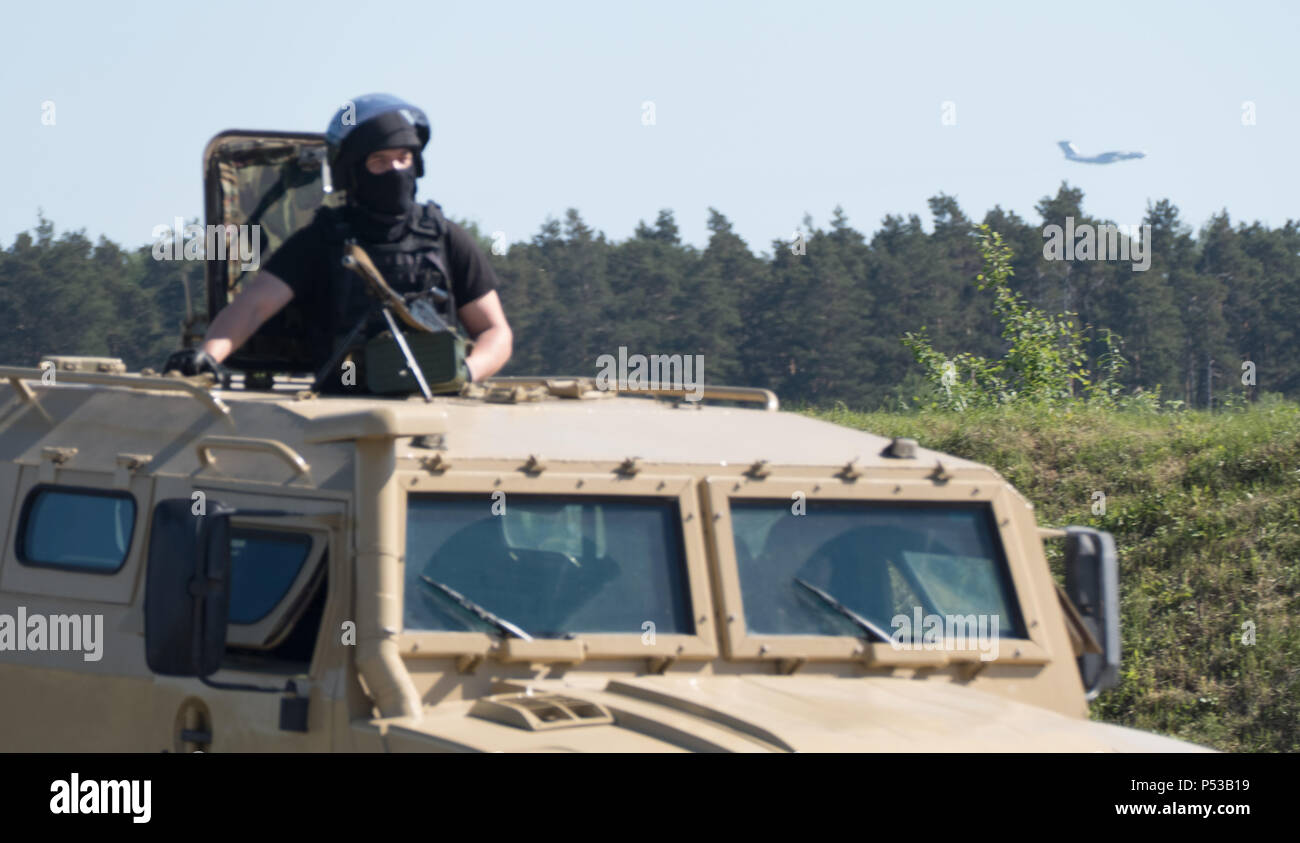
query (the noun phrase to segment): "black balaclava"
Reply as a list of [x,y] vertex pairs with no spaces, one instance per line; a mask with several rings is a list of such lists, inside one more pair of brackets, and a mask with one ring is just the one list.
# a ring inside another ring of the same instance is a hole
[[377,175],[370,172],[362,161],[358,164],[354,179],[354,196],[358,204],[372,212],[383,215],[405,216],[415,205],[416,173],[414,165],[403,169],[394,168]]
[[[408,219],[415,208],[416,179],[422,174],[421,143],[414,126],[399,112],[388,112],[360,125],[349,139],[347,153],[352,162],[352,175],[349,193],[350,217],[361,238],[374,242],[390,242],[403,237]],[[410,148],[416,157],[411,166],[404,169],[392,169],[378,175],[370,173],[365,164],[366,158],[375,151],[391,148]]]

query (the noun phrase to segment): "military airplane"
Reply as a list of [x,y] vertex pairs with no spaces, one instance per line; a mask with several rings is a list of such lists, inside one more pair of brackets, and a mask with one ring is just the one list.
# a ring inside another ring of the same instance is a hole
[[1069,141],[1061,141],[1057,143],[1065,154],[1066,159],[1082,163],[1099,164],[1107,164],[1123,160],[1145,158],[1146,151],[1130,152],[1109,151],[1092,156],[1082,156],[1075,145]]

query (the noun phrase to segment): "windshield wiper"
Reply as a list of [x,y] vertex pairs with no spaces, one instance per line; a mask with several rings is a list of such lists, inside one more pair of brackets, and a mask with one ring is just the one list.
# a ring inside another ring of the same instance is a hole
[[515,624],[498,616],[469,599],[453,589],[424,575],[420,575],[421,580],[449,598],[461,607],[505,634],[529,641],[534,640],[532,636]]
[[851,621],[862,630],[883,643],[891,643],[891,637],[878,626],[846,606],[828,593],[812,585],[800,578],[795,578],[794,582],[802,586],[818,598],[823,604]]

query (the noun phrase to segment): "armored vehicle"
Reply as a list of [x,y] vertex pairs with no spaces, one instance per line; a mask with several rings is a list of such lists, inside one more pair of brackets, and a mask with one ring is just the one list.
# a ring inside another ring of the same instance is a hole
[[[328,397],[308,390],[290,310],[269,324],[234,358],[232,382],[132,371],[112,359],[59,357],[0,369],[0,750],[69,751],[1169,751],[1198,747],[1088,719],[1088,700],[1118,676],[1117,561],[1110,536],[1087,528],[1040,528],[1031,504],[988,466],[780,410],[773,393],[753,388],[637,388],[580,378],[498,378],[428,402],[418,395]],[[208,222],[261,227],[264,257],[328,201],[321,137],[307,134],[226,132],[205,153]],[[225,305],[246,274],[238,259],[206,262],[210,314]],[[1065,541],[1065,587],[1053,581],[1043,542]]]

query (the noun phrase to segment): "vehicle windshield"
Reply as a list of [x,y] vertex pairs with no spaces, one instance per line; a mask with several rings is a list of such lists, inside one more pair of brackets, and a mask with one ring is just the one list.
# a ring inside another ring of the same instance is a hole
[[407,630],[481,631],[498,636],[501,630],[446,594],[446,588],[535,638],[560,638],[581,633],[642,635],[649,621],[657,634],[693,634],[679,508],[676,499],[641,497],[557,497],[515,494],[506,496],[417,494],[409,496],[406,539],[404,623]]
[[746,627],[751,634],[823,635],[864,637],[863,625],[851,619],[852,612],[901,641],[920,642],[930,616],[983,619],[990,631],[996,618],[997,637],[1024,637],[1024,627],[988,505],[902,504],[861,501],[809,501],[804,514],[793,514],[791,501],[731,500],[731,513]]

